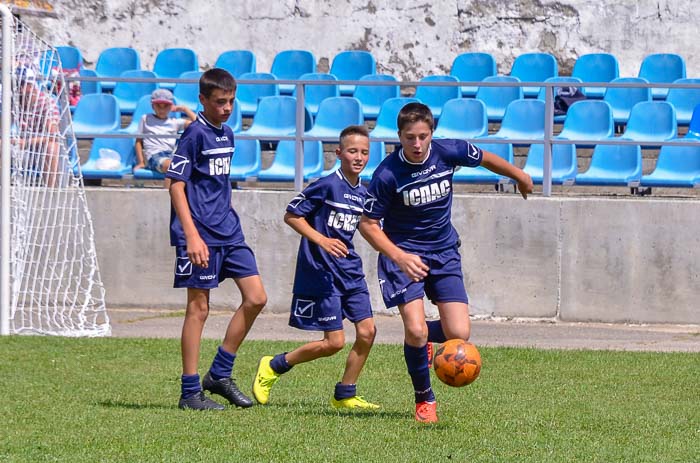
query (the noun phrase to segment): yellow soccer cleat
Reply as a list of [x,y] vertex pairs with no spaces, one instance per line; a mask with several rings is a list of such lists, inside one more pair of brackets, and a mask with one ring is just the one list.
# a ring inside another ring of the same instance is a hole
[[267,404],[272,386],[278,381],[280,375],[271,368],[270,363],[274,356],[265,356],[260,359],[252,390],[254,397],[259,404]]
[[333,396],[331,399],[331,404],[334,408],[339,410],[346,409],[371,410],[376,410],[380,408],[380,405],[374,404],[367,401],[361,396],[354,396],[346,399],[336,400]]

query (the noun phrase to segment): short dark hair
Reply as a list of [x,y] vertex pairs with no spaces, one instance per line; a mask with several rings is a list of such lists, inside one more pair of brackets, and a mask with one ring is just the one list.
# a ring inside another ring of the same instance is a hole
[[432,131],[435,124],[433,115],[429,107],[422,103],[415,102],[404,105],[397,116],[397,126],[399,131],[402,131],[405,126],[412,123],[421,122],[427,123]]
[[363,125],[350,125],[343,129],[340,134],[339,139],[339,143],[342,149],[344,139],[349,136],[354,135],[360,135],[369,138],[369,132],[367,128]]
[[206,99],[212,94],[215,89],[219,89],[227,91],[236,91],[236,82],[234,77],[229,72],[224,69],[218,68],[212,68],[203,73],[199,81],[199,91]]

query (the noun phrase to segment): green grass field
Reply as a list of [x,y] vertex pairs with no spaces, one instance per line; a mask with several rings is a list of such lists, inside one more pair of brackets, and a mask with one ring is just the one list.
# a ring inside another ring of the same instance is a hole
[[[382,404],[381,412],[370,414],[337,414],[327,403],[344,364],[347,349],[337,356],[298,366],[276,384],[269,405],[207,413],[177,410],[180,367],[178,340],[102,339],[71,339],[15,336],[0,338],[0,383],[2,387],[0,461],[35,462],[163,461],[244,462],[649,462],[700,462],[700,358],[699,354],[637,353],[590,351],[550,351],[508,348],[481,348],[484,368],[478,381],[462,389],[450,389],[434,379],[440,423],[426,426],[414,422],[412,393],[400,345],[376,345],[361,378],[358,391],[369,400]],[[239,353],[235,373],[243,390],[249,392],[258,357],[294,348],[294,343],[249,341]],[[206,369],[218,343],[204,341],[202,367]]]

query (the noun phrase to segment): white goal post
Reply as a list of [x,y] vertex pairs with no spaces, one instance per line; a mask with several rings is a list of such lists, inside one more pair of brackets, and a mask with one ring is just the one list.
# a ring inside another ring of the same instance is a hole
[[7,6],[0,5],[0,19],[2,23],[2,141],[0,239],[0,334],[42,334],[66,336],[101,336],[110,334],[109,320],[105,307],[104,287],[100,275],[95,246],[93,226],[85,194],[75,136],[73,132],[67,87],[63,77],[58,53],[10,12]]

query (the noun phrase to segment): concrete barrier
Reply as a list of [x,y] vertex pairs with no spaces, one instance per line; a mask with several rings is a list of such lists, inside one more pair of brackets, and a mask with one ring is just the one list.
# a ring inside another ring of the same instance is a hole
[[[629,198],[613,199],[557,197],[553,198],[533,197],[524,202],[518,195],[457,195],[453,204],[453,222],[462,239],[463,266],[472,314],[502,317],[548,318],[567,321],[700,324],[700,202],[696,200],[644,199]],[[169,197],[164,189],[134,189],[94,188],[86,191],[95,227],[95,238],[108,307],[184,308],[187,291],[172,288],[174,253],[169,244]],[[282,220],[285,206],[294,194],[290,191],[233,190],[233,204],[241,218],[248,244],[254,249],[269,298],[268,312],[288,312],[299,237]],[[363,259],[375,311],[385,312],[376,281],[376,254],[358,233],[355,243]],[[237,306],[241,299],[233,282],[228,281],[212,293],[212,305],[219,308]]]

